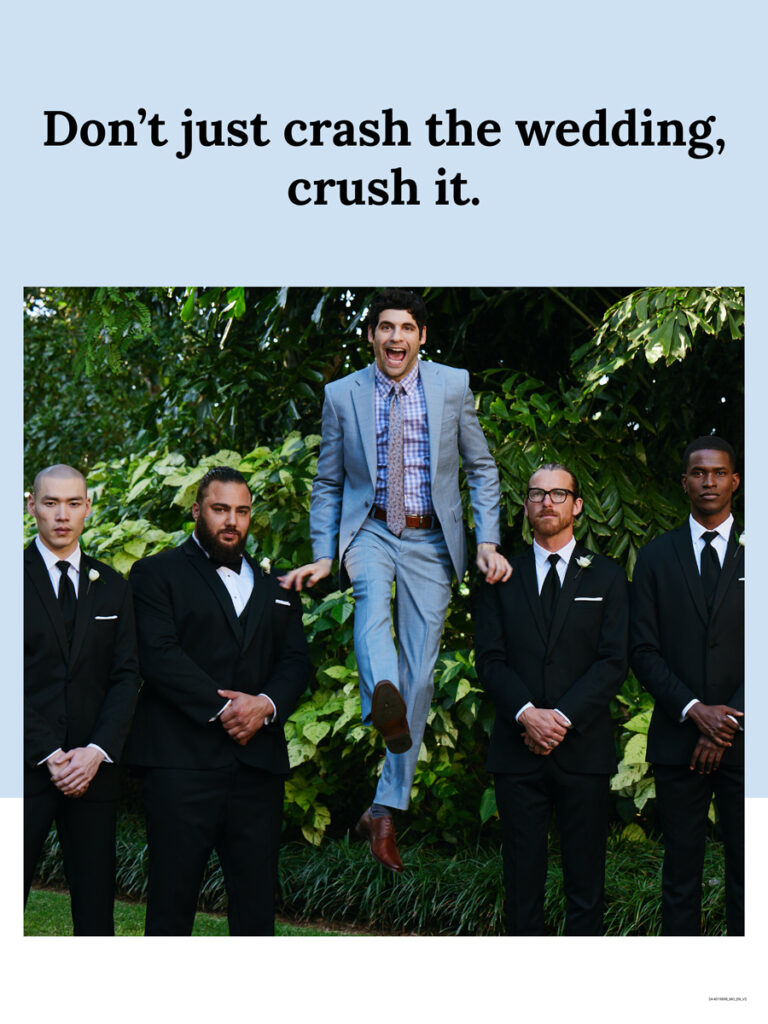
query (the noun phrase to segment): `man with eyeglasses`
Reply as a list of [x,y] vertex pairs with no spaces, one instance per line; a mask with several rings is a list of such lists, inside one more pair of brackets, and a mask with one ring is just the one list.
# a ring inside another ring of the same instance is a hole
[[613,561],[587,550],[573,535],[574,520],[584,507],[575,475],[565,466],[548,462],[530,477],[524,511],[533,531],[533,546],[513,559],[511,579],[492,587],[481,583],[476,600],[476,659],[479,679],[497,709],[486,766],[494,774],[496,797],[501,820],[507,932],[513,935],[545,935],[544,905],[548,835],[553,809],[559,830],[566,904],[565,935],[596,935],[602,933],[606,835],[609,812],[609,777],[617,766],[609,703],[626,677],[629,609],[627,580],[623,569]]

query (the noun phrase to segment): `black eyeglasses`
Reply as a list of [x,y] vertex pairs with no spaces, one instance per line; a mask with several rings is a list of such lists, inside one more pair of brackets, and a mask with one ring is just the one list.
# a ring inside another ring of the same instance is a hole
[[532,503],[542,503],[548,494],[553,504],[560,504],[564,503],[569,495],[575,499],[576,497],[575,492],[568,489],[558,488],[549,490],[545,490],[540,488],[529,488],[527,492],[527,500]]

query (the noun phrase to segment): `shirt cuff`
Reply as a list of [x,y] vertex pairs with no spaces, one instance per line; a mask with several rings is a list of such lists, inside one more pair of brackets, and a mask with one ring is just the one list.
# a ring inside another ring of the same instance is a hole
[[529,708],[535,706],[529,701],[521,707],[518,711],[515,716],[515,721],[517,722],[520,716],[523,712]]
[[210,722],[214,722],[219,719],[221,715],[232,702],[230,698],[215,715],[208,720]]
[[560,716],[569,728],[572,727],[572,723],[570,719],[561,711],[557,708],[552,709]]
[[740,721],[736,719],[733,715],[727,714],[726,717],[733,721],[737,726],[739,731],[743,732],[744,730],[743,726]]
[[271,715],[265,717],[264,722],[266,725],[270,724],[277,719],[277,710],[273,700],[268,695],[264,693],[260,693],[258,696],[266,698],[270,703],[272,707],[273,711]]
[[57,754],[62,752],[62,748],[59,747],[41,760],[37,762],[36,767],[46,763],[50,758]]
[[684,722],[690,709],[693,705],[700,702],[698,698],[694,698],[687,704],[685,706],[682,711],[681,716],[679,721]]
[[92,742],[88,744],[87,743],[87,747],[97,749],[103,756],[105,763],[112,764],[113,762],[107,753],[98,745]]

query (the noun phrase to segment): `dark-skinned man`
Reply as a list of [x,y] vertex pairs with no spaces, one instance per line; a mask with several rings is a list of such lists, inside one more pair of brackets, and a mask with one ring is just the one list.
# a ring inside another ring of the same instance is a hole
[[743,755],[744,693],[744,552],[731,512],[732,498],[740,483],[732,446],[717,436],[704,436],[688,444],[682,459],[682,486],[691,506],[688,521],[641,548],[634,572],[632,590],[631,664],[640,682],[656,699],[648,737],[647,759],[654,765],[658,813],[665,846],[662,886],[662,933],[666,935],[696,935],[700,933],[702,872],[710,802],[715,795],[725,853],[727,934],[744,934],[744,780]]

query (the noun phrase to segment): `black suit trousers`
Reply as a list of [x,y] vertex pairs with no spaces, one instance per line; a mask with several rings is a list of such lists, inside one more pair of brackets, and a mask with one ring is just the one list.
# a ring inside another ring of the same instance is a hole
[[511,935],[546,935],[544,911],[548,834],[554,810],[560,837],[564,888],[566,899],[565,935],[598,935],[602,933],[603,917],[606,833],[609,813],[609,776],[605,774],[583,774],[564,771],[550,756],[540,758],[540,764],[533,772],[524,774],[495,774],[495,793],[501,820],[507,932]]
[[66,878],[70,893],[74,935],[114,935],[113,903],[114,897],[115,861],[116,801],[87,799],[63,796],[50,782],[48,787],[24,798],[24,898],[26,903],[39,857],[51,826],[55,820],[62,853]]
[[657,807],[665,845],[662,879],[662,935],[699,935],[701,928],[702,879],[709,806],[713,795],[717,806],[725,854],[726,918],[728,935],[744,935],[744,768],[722,764],[715,772],[703,775],[691,771],[688,766],[655,765]]
[[227,896],[230,935],[273,935],[275,894],[284,791],[284,777],[236,761],[228,767],[201,770],[156,768],[146,770],[143,789],[149,847],[149,881],[145,935],[191,935],[204,871],[214,848],[219,855]]

